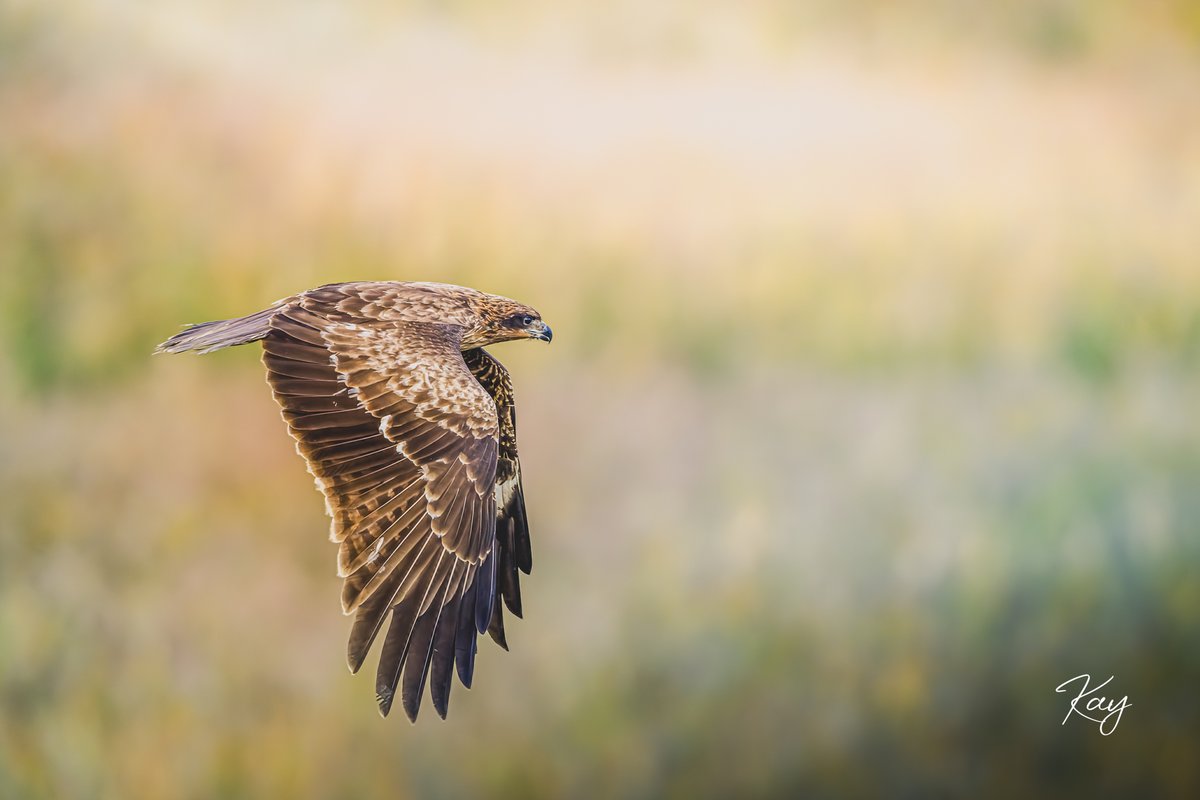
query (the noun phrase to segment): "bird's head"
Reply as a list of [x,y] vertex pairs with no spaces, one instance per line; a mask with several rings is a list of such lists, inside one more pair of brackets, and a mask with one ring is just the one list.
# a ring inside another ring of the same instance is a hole
[[464,338],[464,346],[481,346],[519,339],[537,339],[547,342],[551,342],[553,333],[535,309],[507,298],[489,295],[475,309],[478,322]]

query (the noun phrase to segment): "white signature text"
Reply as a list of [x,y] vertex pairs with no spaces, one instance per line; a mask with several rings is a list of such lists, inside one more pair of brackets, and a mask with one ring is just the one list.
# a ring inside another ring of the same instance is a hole
[[1123,711],[1132,706],[1126,695],[1119,700],[1095,695],[1099,690],[1114,680],[1114,676],[1091,688],[1091,675],[1085,673],[1065,681],[1056,688],[1056,694],[1075,690],[1067,688],[1072,684],[1079,683],[1078,692],[1070,702],[1070,707],[1062,722],[1063,726],[1071,716],[1075,714],[1099,725],[1100,734],[1107,736],[1114,732],[1120,721]]

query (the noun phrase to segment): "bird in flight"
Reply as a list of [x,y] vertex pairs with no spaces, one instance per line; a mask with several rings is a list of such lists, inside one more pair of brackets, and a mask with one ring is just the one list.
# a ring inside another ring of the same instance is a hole
[[535,310],[511,299],[439,283],[355,282],[327,285],[280,300],[267,309],[241,318],[193,324],[160,345],[156,352],[209,351],[261,340],[268,380],[296,446],[324,497],[331,522],[330,539],[338,544],[338,574],[343,578],[342,609],[355,615],[346,652],[351,672],[357,672],[391,611],[378,665],[376,689],[380,712],[387,717],[398,691],[409,719],[415,722],[428,679],[434,708],[444,719],[454,671],[468,689],[472,683],[477,635],[486,632],[507,650],[501,604],[521,617],[518,571],[531,572],[531,552],[517,449],[513,389],[507,370],[483,347],[517,338],[551,341],[552,332]]

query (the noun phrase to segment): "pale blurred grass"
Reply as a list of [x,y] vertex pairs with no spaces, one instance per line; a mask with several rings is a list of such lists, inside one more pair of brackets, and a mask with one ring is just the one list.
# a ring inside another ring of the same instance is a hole
[[[907,15],[866,1],[799,12],[768,3],[743,8],[522,3],[502,13],[478,3],[346,11],[322,4],[77,3],[6,5],[0,32],[0,796],[43,797],[671,796],[900,794],[1058,792],[1189,794],[1195,789],[1197,546],[1200,381],[1200,90],[1196,16],[1184,2],[1131,13],[1114,3],[1014,4],[1007,13],[946,1]],[[537,306],[556,329],[554,345],[497,348],[516,378],[536,563],[507,655],[483,643],[475,691],[454,690],[449,721],[377,719],[370,675],[346,675],[334,563],[319,498],[284,432],[250,349],[195,359],[147,354],[181,323],[245,313],[309,285],[355,278],[444,279],[510,295]],[[1112,738],[1072,721],[1053,686],[1082,671],[1112,675],[1134,705]]]

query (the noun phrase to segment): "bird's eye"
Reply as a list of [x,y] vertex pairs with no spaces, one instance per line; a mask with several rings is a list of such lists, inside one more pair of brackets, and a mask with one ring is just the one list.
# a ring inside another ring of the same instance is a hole
[[527,327],[534,322],[534,318],[530,315],[526,315],[522,317],[522,325]]

